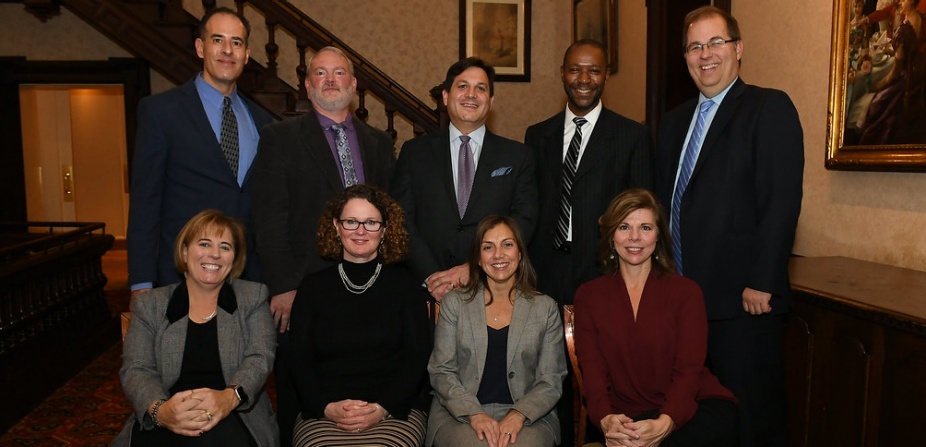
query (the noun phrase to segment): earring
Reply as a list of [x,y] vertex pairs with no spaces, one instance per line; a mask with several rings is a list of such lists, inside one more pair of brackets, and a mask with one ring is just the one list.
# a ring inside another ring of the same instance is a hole
[[659,260],[659,258],[658,254],[654,254],[654,256],[653,256],[655,260]]
[[616,257],[617,256],[613,253],[611,253],[609,257],[609,259],[614,260]]

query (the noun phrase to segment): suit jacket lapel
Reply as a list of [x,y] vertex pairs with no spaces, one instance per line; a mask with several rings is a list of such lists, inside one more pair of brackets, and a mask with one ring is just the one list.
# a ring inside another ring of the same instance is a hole
[[499,151],[496,141],[498,137],[486,130],[486,132],[476,171],[474,177],[474,181],[467,207],[467,214],[470,214],[475,204],[479,203],[478,197],[484,192],[487,187],[486,184],[490,181],[492,172],[498,165],[502,154]]
[[738,79],[727,93],[714,116],[706,133],[701,144],[697,162],[693,170],[689,185],[696,176],[705,162],[712,154],[715,149],[715,144],[718,139],[724,132],[726,127],[729,123],[738,107],[739,102],[739,98],[745,90],[745,85],[741,79]]
[[583,135],[583,137],[588,139],[587,143],[576,170],[574,181],[587,173],[597,164],[599,159],[607,153],[611,148],[610,140],[614,139],[614,131],[613,126],[606,122],[606,115],[603,109],[599,119],[590,135]]
[[[437,175],[443,184],[445,193],[453,204],[458,205],[456,191],[453,179],[454,178],[449,139],[449,130],[445,130],[435,134],[431,142],[431,149],[434,162],[433,166],[437,171]],[[455,209],[459,208],[456,205]]]
[[563,151],[564,150],[563,141],[565,129],[565,112],[561,112],[555,119],[556,125],[549,127],[545,138],[544,151],[541,156],[545,160],[538,160],[538,164],[542,162],[546,163],[551,167],[550,174],[552,174],[552,182],[554,186],[554,191],[560,191],[562,187],[562,168],[564,156]]
[[468,303],[464,301],[467,310],[470,323],[470,328],[473,335],[473,343],[476,363],[476,371],[480,373],[484,370],[488,342],[487,337],[486,311],[483,288],[479,287],[476,292],[475,298]]
[[299,133],[299,142],[301,147],[305,148],[305,152],[311,163],[321,168],[325,180],[333,191],[339,191],[343,190],[343,182],[339,170],[339,163],[335,158],[329,145],[327,138],[324,134],[325,130],[320,125],[314,112],[310,112],[301,118],[303,131]]
[[514,303],[511,320],[509,327],[507,351],[507,363],[509,371],[514,369],[513,363],[520,352],[519,345],[525,328],[528,322],[533,301],[527,299],[521,292],[517,292],[517,297]]
[[693,117],[694,111],[697,106],[697,99],[685,103],[682,107],[686,113],[680,116],[688,117],[687,120],[679,122],[673,134],[670,136],[671,140],[669,146],[671,153],[670,159],[672,164],[670,169],[667,173],[667,179],[671,179],[671,184],[668,185],[668,190],[673,194],[676,176],[681,160],[681,155],[686,142],[685,139]]

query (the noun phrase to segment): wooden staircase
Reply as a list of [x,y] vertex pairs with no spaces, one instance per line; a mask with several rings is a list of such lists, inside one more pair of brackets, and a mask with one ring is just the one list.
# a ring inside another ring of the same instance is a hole
[[[350,47],[292,5],[282,0],[235,0],[238,11],[243,11],[246,4],[263,15],[268,32],[268,41],[263,43],[268,61],[265,67],[251,59],[238,83],[239,90],[279,118],[308,112],[311,107],[304,85],[307,70],[306,53],[329,45],[341,48],[353,62],[358,83],[359,106],[354,114],[365,122],[370,114],[365,104],[369,94],[383,102],[387,125],[385,131],[396,139],[395,121],[396,113],[410,122],[415,135],[432,132],[447,124],[447,120],[437,86],[431,93],[438,107],[432,108],[414,96]],[[134,55],[147,60],[152,67],[172,82],[181,84],[202,70],[202,62],[196,55],[193,45],[198,19],[184,9],[182,0],[24,0],[25,7],[44,21],[53,17],[59,4],[66,8]],[[278,27],[295,37],[296,48],[286,50],[297,52],[299,63],[296,69],[298,87],[294,88],[279,77],[277,71],[277,58],[281,49],[274,40]],[[215,7],[215,0],[201,0],[205,11]],[[255,42],[252,35],[249,44],[252,48],[262,43]]]

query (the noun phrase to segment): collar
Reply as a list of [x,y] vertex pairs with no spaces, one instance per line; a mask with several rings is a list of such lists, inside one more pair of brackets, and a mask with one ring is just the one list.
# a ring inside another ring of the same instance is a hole
[[[583,135],[588,135],[591,129],[593,129],[598,120],[603,109],[603,104],[601,100],[599,100],[597,105],[585,115],[583,117],[588,121],[587,125],[583,129]],[[573,119],[577,117],[568,106],[565,109],[565,123],[566,127],[572,126],[574,127]]]
[[[194,83],[197,90],[201,97],[211,105],[221,107],[224,97],[224,95],[207,82],[204,80],[202,71],[195,78]],[[239,100],[239,98],[236,85],[228,96],[231,100],[232,104],[235,105]]]
[[[189,314],[189,292],[185,281],[182,281],[173,292],[167,307],[166,316],[169,322],[173,324]],[[230,282],[224,282],[219,293],[218,306],[228,313],[233,315],[237,308],[237,303],[236,296]]]
[[353,128],[352,114],[348,113],[346,119],[342,123],[338,123],[326,116],[317,112],[315,114],[322,128],[326,130],[330,129],[332,125],[337,124],[341,124],[345,127],[345,131]]
[[[471,137],[471,141],[475,141],[478,147],[482,147],[485,136],[487,132],[486,126],[484,124],[472,132],[467,136]],[[453,143],[458,140],[463,133],[458,129],[451,123],[449,126],[449,130],[450,142]]]

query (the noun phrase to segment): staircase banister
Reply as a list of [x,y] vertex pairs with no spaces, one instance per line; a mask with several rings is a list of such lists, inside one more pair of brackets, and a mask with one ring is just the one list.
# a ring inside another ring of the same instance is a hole
[[439,117],[437,112],[415,96],[410,93],[353,49],[290,3],[271,0],[246,0],[253,6],[262,12],[267,19],[276,23],[284,28],[310,47],[316,50],[328,45],[338,47],[350,58],[354,65],[355,73],[359,83],[414,124],[423,126],[425,132],[432,132],[439,129]]

